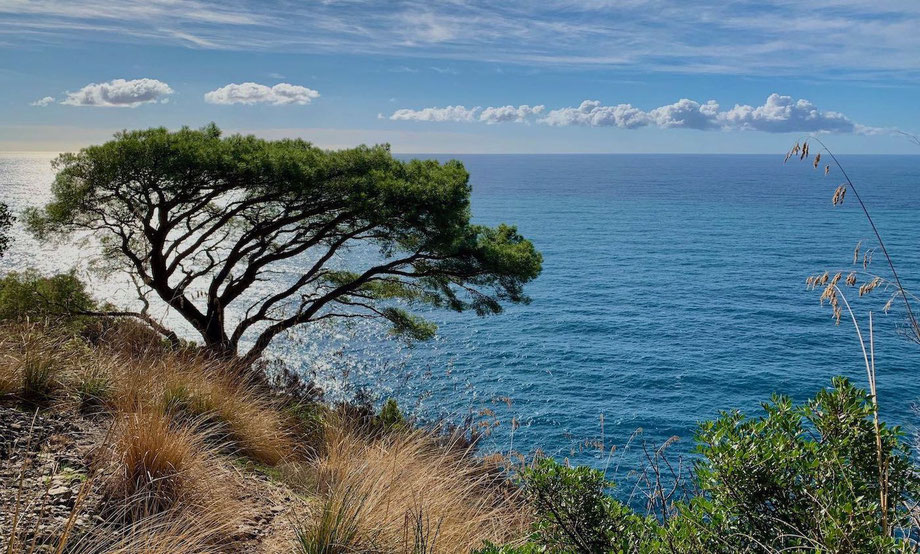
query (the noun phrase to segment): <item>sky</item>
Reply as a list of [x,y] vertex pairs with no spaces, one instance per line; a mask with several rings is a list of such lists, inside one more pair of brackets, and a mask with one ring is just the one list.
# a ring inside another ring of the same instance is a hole
[[920,154],[920,147],[900,133],[920,134],[920,0],[661,0],[421,1],[165,0],[0,0],[0,151],[65,151],[104,141],[119,129],[218,125],[226,132],[252,133],[268,138],[301,137],[327,149],[388,142],[396,153],[783,153],[798,138],[817,133],[837,152]]

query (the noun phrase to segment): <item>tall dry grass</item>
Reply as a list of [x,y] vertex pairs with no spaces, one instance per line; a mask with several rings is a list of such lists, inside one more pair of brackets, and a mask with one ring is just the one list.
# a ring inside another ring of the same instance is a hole
[[421,431],[399,431],[371,440],[340,421],[327,425],[325,455],[315,462],[315,487],[324,500],[312,524],[301,528],[301,551],[305,553],[365,551],[372,552],[440,552],[467,552],[480,546],[486,541],[505,543],[520,540],[527,532],[527,513],[515,489],[509,488],[499,468],[476,459],[464,452],[439,443],[431,434]]
[[0,394],[13,395],[29,401],[57,401],[114,413],[131,414],[139,411],[169,413],[175,417],[210,422],[210,435],[220,438],[222,443],[261,463],[273,465],[295,452],[297,445],[290,433],[286,416],[275,407],[269,397],[251,384],[241,369],[231,363],[212,358],[193,349],[176,351],[164,347],[160,339],[137,323],[126,322],[118,325],[111,325],[92,337],[91,342],[56,330],[51,324],[29,323],[4,325],[0,334]]
[[[116,325],[89,341],[46,323],[19,323],[0,326],[0,379],[5,395],[31,404],[41,398],[42,408],[66,410],[85,407],[89,397],[111,431],[96,446],[86,487],[95,487],[104,502],[92,516],[103,516],[87,533],[74,537],[72,522],[85,507],[76,502],[69,520],[55,531],[51,552],[201,552],[225,550],[228,530],[237,526],[246,510],[234,495],[236,482],[225,454],[243,453],[263,463],[274,464],[293,451],[293,441],[286,431],[285,419],[273,404],[235,374],[232,368],[191,351],[173,351],[162,347],[136,327],[120,329]],[[8,538],[7,553],[33,551],[35,529],[24,529],[26,539]],[[184,389],[185,406],[168,402],[169,390]],[[17,510],[26,503],[16,502]]]
[[0,380],[7,395],[24,396],[28,363],[47,368],[54,384],[49,403],[99,416],[99,425],[112,425],[93,479],[109,505],[104,522],[72,544],[74,552],[203,552],[225,550],[220,531],[238,524],[243,509],[237,499],[231,459],[240,454],[274,470],[269,473],[299,496],[316,498],[309,513],[291,512],[299,539],[290,547],[302,552],[373,552],[454,553],[478,548],[486,541],[505,543],[522,540],[528,531],[528,511],[497,462],[481,461],[460,443],[449,444],[431,432],[405,429],[369,432],[358,419],[321,408],[309,418],[315,444],[305,444],[292,419],[267,392],[252,385],[232,363],[208,357],[195,349],[174,350],[134,323],[93,329],[77,337],[44,324],[22,323],[0,327]]
[[[0,533],[0,551],[9,554],[31,554],[42,552],[77,554],[185,554],[226,551],[230,531],[239,523],[242,509],[231,495],[226,472],[213,461],[214,452],[210,451],[192,434],[149,413],[116,424],[91,453],[88,470],[66,516],[53,517],[53,503],[48,493],[59,467],[54,463],[39,478],[45,483],[42,490],[27,492],[25,484],[38,478],[27,470],[31,464],[29,453],[34,439],[31,428],[26,439],[14,499],[3,502],[4,509],[11,510],[11,526]],[[101,507],[87,498],[100,489],[107,500]]]
[[193,424],[175,421],[169,414],[151,410],[141,410],[120,417],[116,424],[114,436],[108,449],[108,469],[105,481],[105,492],[109,498],[121,500],[120,505],[127,508],[124,514],[128,521],[142,520],[145,516],[173,510],[206,511],[231,517],[234,509],[226,483],[227,477],[205,442],[206,434]]

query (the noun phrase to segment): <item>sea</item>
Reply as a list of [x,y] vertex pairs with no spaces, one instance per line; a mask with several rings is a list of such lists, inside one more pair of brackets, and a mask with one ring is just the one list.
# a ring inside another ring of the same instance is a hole
[[[866,369],[854,325],[847,312],[837,325],[828,306],[819,303],[820,292],[807,290],[806,277],[826,270],[863,271],[862,254],[875,248],[869,271],[888,278],[890,273],[867,220],[851,192],[840,207],[830,200],[844,178],[835,166],[828,175],[797,159],[785,163],[779,155],[429,155],[419,157],[461,160],[471,175],[473,220],[483,224],[513,223],[544,254],[543,274],[527,288],[531,303],[511,306],[498,316],[432,311],[424,314],[440,325],[436,340],[408,345],[373,327],[330,326],[305,330],[282,341],[274,354],[325,387],[330,395],[364,394],[377,402],[392,396],[420,422],[469,421],[478,427],[481,452],[529,457],[539,453],[602,469],[627,496],[651,455],[665,443],[670,461],[688,468],[695,456],[694,433],[699,423],[735,409],[755,417],[774,393],[805,401],[839,374],[867,387]],[[839,156],[875,222],[908,290],[920,288],[920,156]],[[873,311],[878,393],[882,419],[912,435],[919,421],[913,405],[920,399],[920,347],[902,337],[905,313],[897,300],[888,314],[882,311],[892,292],[881,288],[862,298],[852,288],[845,291],[863,335],[868,336],[868,313]],[[53,175],[49,154],[0,154],[0,199],[17,210],[48,201]],[[0,261],[0,272],[33,267],[47,273],[82,265],[89,257],[87,249],[39,244],[19,229],[11,252]],[[97,294],[128,303],[130,287],[88,276]],[[859,264],[853,265],[854,249],[861,240]]]

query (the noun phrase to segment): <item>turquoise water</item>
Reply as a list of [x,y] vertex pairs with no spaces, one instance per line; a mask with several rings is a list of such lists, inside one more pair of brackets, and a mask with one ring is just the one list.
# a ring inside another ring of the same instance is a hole
[[[472,175],[474,219],[484,224],[513,223],[544,253],[544,273],[528,290],[534,302],[495,317],[437,312],[430,315],[441,325],[439,340],[408,349],[393,343],[400,370],[383,376],[360,374],[369,386],[387,382],[405,406],[417,406],[421,417],[456,417],[488,408],[484,420],[500,422],[482,444],[486,450],[544,452],[609,469],[619,477],[642,463],[640,444],[657,445],[673,435],[681,439],[671,448],[675,456],[690,453],[695,423],[732,408],[753,411],[775,391],[803,400],[841,373],[865,385],[865,369],[851,323],[834,326],[829,309],[818,304],[818,293],[804,290],[805,277],[826,268],[849,268],[855,243],[872,246],[870,229],[851,196],[842,207],[832,207],[831,195],[841,180],[839,173],[824,177],[807,163],[782,164],[782,156],[565,155],[505,156],[459,156]],[[868,204],[909,287],[920,284],[920,156],[846,156],[841,158]],[[878,380],[883,419],[913,428],[920,349],[896,335],[903,314],[898,306],[889,316],[879,313],[887,298],[883,292],[853,303],[860,318],[875,309]],[[20,207],[46,199],[51,175],[45,158],[0,157],[0,198]],[[48,269],[80,258],[76,253],[53,254],[23,237],[2,268],[36,265]],[[361,346],[362,330],[356,331],[342,356],[371,358],[380,345],[376,335]],[[316,360],[306,338],[291,358],[307,365]],[[872,267],[887,276],[880,253]],[[604,442],[602,448],[585,441]]]

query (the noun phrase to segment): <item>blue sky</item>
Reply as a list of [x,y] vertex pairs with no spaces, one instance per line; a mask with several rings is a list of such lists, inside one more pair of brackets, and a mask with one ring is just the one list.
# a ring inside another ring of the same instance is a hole
[[896,132],[920,133],[920,0],[778,0],[699,2],[684,0],[546,0],[539,2],[453,0],[444,2],[332,0],[317,2],[234,0],[213,3],[195,0],[57,1],[0,0],[0,150],[66,150],[105,140],[118,128],[200,126],[213,121],[229,132],[253,132],[266,137],[299,136],[328,148],[389,141],[396,152],[655,152],[772,153],[784,151],[799,136],[821,131],[840,152],[920,153],[920,149]]

